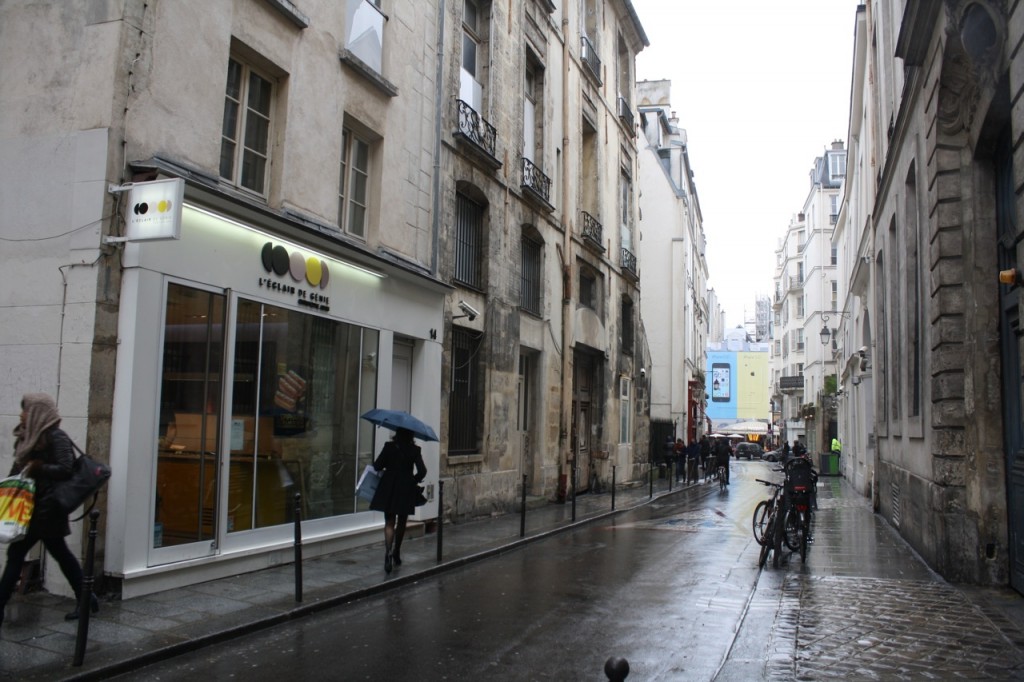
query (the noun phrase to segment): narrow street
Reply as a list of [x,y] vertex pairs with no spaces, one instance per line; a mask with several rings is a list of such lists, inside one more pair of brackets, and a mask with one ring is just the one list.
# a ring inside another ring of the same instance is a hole
[[888,529],[840,479],[821,479],[814,543],[805,565],[790,555],[779,570],[757,570],[757,546],[751,537],[750,516],[766,489],[753,480],[774,475],[766,463],[733,462],[732,485],[723,493],[714,485],[697,485],[643,507],[406,586],[237,640],[229,641],[122,676],[123,680],[185,680],[200,675],[213,678],[332,680],[536,680],[603,679],[603,664],[611,655],[628,659],[631,680],[725,680],[919,677],[923,676],[1014,679],[1024,670],[1023,653],[956,588],[941,581]]

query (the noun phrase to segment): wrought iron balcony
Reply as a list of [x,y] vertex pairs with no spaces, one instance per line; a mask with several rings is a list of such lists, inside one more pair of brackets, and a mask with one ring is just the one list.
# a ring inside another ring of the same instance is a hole
[[603,228],[600,222],[593,216],[585,211],[581,211],[582,229],[582,236],[585,243],[604,253],[603,240]]
[[522,161],[522,186],[536,194],[538,198],[542,199],[546,204],[550,204],[550,194],[551,180],[531,161],[523,156]]
[[586,35],[581,36],[581,59],[585,70],[595,79],[597,84],[601,86],[602,82],[600,73],[601,63],[593,44]]
[[804,281],[802,277],[790,276],[789,279],[789,290],[799,290],[803,288]]
[[457,100],[459,132],[468,139],[474,143],[493,158],[495,157],[496,137],[496,128],[489,123],[467,103],[461,99]]
[[622,269],[635,277],[637,276],[637,260],[635,255],[629,250],[625,248],[621,248],[621,265]]

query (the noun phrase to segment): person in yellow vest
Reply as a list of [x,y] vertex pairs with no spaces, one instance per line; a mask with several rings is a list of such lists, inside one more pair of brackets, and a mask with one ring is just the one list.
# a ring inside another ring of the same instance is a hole
[[839,455],[841,452],[841,444],[838,438],[834,437],[831,442],[831,452],[836,455]]

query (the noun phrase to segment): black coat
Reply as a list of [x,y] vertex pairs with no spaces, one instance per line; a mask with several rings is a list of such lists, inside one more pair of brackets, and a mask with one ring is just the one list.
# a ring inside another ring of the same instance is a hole
[[[60,428],[54,427],[45,433],[47,445],[30,453],[28,459],[42,462],[34,467],[33,478],[36,485],[34,510],[30,521],[28,533],[30,537],[45,538],[65,537],[70,534],[68,515],[56,506],[51,494],[52,490],[59,482],[70,479],[72,475],[75,455],[70,438]],[[16,461],[9,475],[18,475],[22,468]]]
[[414,444],[402,445],[390,440],[383,448],[373,465],[378,472],[383,470],[383,474],[370,505],[371,510],[400,515],[409,515],[415,512],[417,484],[425,478],[427,472],[419,446]]

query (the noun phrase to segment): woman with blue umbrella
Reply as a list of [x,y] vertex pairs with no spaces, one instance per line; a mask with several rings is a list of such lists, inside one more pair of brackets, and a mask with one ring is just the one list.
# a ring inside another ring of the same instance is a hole
[[362,415],[369,421],[396,431],[394,437],[385,444],[373,465],[375,470],[383,473],[370,505],[371,510],[383,512],[385,517],[385,572],[390,573],[393,567],[401,565],[400,549],[406,529],[408,518],[419,504],[418,485],[428,473],[420,450],[414,439],[416,435],[429,438],[434,432],[425,433],[419,428],[417,434],[409,428],[394,425],[395,421],[378,416],[385,410],[375,410]]

